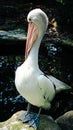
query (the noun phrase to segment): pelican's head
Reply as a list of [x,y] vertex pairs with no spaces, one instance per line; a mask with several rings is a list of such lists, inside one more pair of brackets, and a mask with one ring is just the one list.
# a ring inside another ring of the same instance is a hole
[[31,22],[38,26],[38,28],[42,30],[42,31],[46,31],[48,24],[48,18],[46,14],[40,9],[35,9],[31,11],[30,11],[27,17],[27,21],[30,23]]
[[46,14],[40,9],[35,9],[31,11],[30,11],[27,17],[27,20],[29,24],[28,27],[28,31],[26,44],[25,57],[26,58],[27,58],[30,51],[36,40],[39,39],[39,40],[42,39],[43,36],[48,26],[48,18]]

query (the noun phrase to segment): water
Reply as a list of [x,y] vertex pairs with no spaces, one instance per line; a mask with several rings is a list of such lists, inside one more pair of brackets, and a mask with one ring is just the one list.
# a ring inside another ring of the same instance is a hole
[[[14,48],[13,50],[17,50],[12,52],[6,53],[8,52],[1,54],[0,59],[0,121],[4,121],[8,119],[11,115],[17,111],[24,109],[25,111],[27,104],[27,102],[20,96],[15,87],[14,81],[15,77],[15,71],[17,67],[23,63],[24,59],[24,53],[22,45],[21,47],[19,47],[21,51],[18,53],[16,53],[18,48]],[[55,45],[51,44],[46,47],[41,47],[40,51],[39,60],[39,65],[42,71],[43,71],[47,74],[50,74],[54,76],[72,86],[73,86],[73,61],[72,63],[73,57],[73,53],[72,51],[62,47]],[[50,111],[44,111],[43,109],[42,113],[49,114],[53,116],[55,118],[62,114],[63,113],[67,111],[72,109],[73,107],[73,93],[72,91],[70,92],[64,92],[56,96],[52,103],[52,109],[51,107]],[[33,111],[36,111],[37,108],[32,108]]]

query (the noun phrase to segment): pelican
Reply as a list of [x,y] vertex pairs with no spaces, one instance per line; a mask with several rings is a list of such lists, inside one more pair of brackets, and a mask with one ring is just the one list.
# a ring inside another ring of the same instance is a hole
[[47,29],[48,25],[48,19],[47,15],[40,9],[38,8],[29,12],[28,17],[27,15],[27,20],[29,24],[28,25],[28,29],[26,45],[25,52],[25,60],[23,64],[17,68],[16,72],[15,73],[15,84],[18,91],[28,102],[28,103],[33,105],[39,107],[39,111],[38,114],[34,114],[30,113],[30,105],[28,105],[27,112],[23,114],[20,118],[23,122],[28,122],[29,126],[33,126],[36,130],[39,124],[39,117],[41,109],[42,108],[46,109],[50,109],[51,107],[51,102],[55,96],[55,94],[61,91],[61,90],[70,89],[70,86],[69,86],[61,81],[50,75],[49,76],[44,74],[40,69],[38,63],[38,54],[41,41]]

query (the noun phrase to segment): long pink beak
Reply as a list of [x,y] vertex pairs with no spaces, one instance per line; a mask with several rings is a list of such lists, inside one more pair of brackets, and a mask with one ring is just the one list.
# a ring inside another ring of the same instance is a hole
[[27,39],[26,44],[25,54],[25,58],[26,60],[28,56],[30,52],[30,51],[34,44],[37,38],[38,34],[38,26],[35,24],[31,22],[29,22],[28,29]]

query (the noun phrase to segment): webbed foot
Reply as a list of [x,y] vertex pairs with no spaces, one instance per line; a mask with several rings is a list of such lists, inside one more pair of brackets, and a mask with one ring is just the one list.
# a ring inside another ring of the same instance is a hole
[[19,117],[19,121],[20,119],[21,121],[26,123],[26,121],[29,125],[29,127],[33,127],[33,128],[37,129],[39,125],[39,116],[37,114],[25,113]]
[[30,104],[28,104],[27,112],[20,116],[19,119],[20,121],[21,119],[21,121],[26,123],[26,121],[29,125],[29,127],[33,127],[33,128],[37,129],[39,125],[39,116],[41,111],[41,107],[39,110],[38,114],[31,113],[29,112],[30,108]]
[[29,122],[34,116],[35,115],[25,112],[27,113],[25,113],[19,117],[19,121],[20,120],[23,122]]
[[38,115],[34,115],[34,117],[28,122],[29,126],[34,128],[37,129],[39,125],[39,116]]

